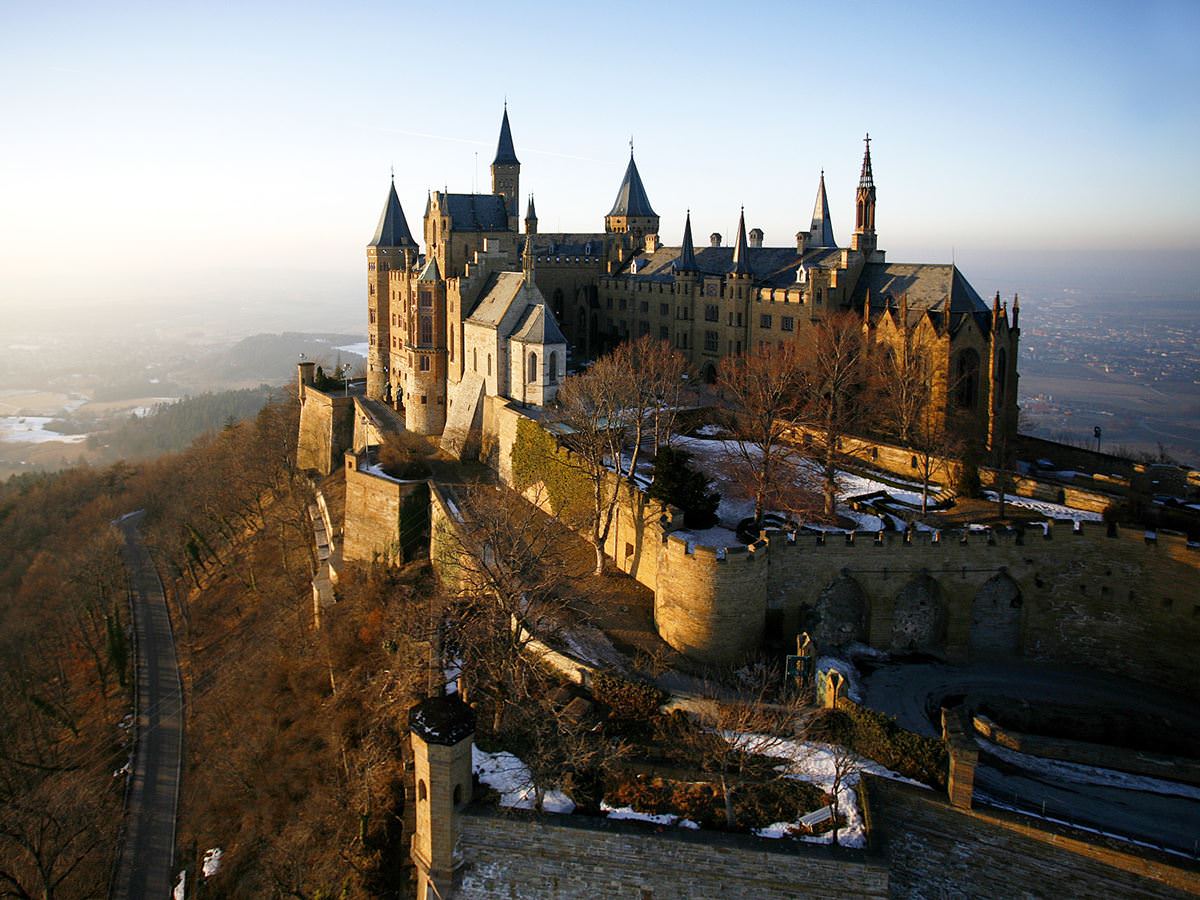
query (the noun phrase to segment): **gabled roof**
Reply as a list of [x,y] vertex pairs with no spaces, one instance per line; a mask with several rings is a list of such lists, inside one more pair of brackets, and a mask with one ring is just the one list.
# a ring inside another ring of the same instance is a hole
[[824,248],[833,248],[837,247],[832,225],[824,178],[822,170],[819,182],[818,190],[814,206],[813,216],[810,228],[809,246]]
[[561,331],[553,315],[548,311],[543,303],[534,303],[527,306],[510,339],[527,344],[566,344],[566,340]]
[[523,272],[500,272],[495,274],[469,316],[469,321],[494,327],[498,325],[525,284]]
[[[782,247],[748,247],[746,258],[755,285],[767,287],[791,287],[797,285],[797,272],[802,263],[810,270],[840,268],[841,252],[838,248],[820,248],[808,250],[801,256],[794,246]],[[678,261],[682,254],[682,247],[661,247],[656,251],[635,256],[638,268],[635,275],[626,270],[620,276],[641,280],[669,282],[674,280],[672,269],[679,271],[680,267]],[[717,247],[704,246],[694,250],[695,270],[705,276],[725,276],[731,272],[734,248],[729,246]],[[855,251],[850,251],[851,258],[855,258]]]
[[656,217],[657,215],[651,207],[631,151],[630,159],[621,184],[613,207],[608,216],[639,216]]
[[508,215],[504,197],[496,194],[448,194],[441,194],[442,207],[451,219],[451,230],[456,232],[471,231],[504,231],[508,229]]
[[505,107],[502,120],[496,155],[493,161],[492,165],[519,165],[519,161],[516,156],[506,107]]
[[880,315],[893,307],[898,308],[907,294],[908,324],[913,325],[928,313],[937,325],[956,330],[967,316],[972,316],[983,333],[990,332],[991,310],[954,264],[867,263],[857,283],[852,300],[859,309],[869,300],[871,315]]
[[606,233],[581,233],[539,232],[533,236],[534,254],[539,257],[600,257],[604,256]]
[[390,186],[388,196],[374,235],[368,246],[377,247],[416,247],[399,200],[393,181]]

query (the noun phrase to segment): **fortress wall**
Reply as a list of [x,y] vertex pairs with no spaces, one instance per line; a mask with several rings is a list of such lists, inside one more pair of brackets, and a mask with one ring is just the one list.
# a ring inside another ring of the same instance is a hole
[[888,863],[891,893],[895,896],[1022,896],[1183,898],[1200,892],[1200,876],[1189,863],[1173,864],[1148,850],[989,809],[962,810],[950,806],[943,797],[913,786],[865,775],[875,838]]
[[297,453],[297,466],[302,470],[314,469],[326,476],[342,465],[342,454],[352,446],[354,435],[354,398],[335,396],[307,385],[302,388],[299,438]]
[[761,543],[751,550],[741,547],[720,551],[715,548],[691,545],[681,536],[671,535],[659,547],[657,565],[659,586],[655,593],[654,614],[657,631],[671,646],[693,658],[707,663],[724,664],[735,662],[757,647],[762,638],[767,608],[765,586],[767,579],[766,544]]
[[343,559],[369,561],[377,558],[386,563],[402,562],[401,531],[402,523],[401,512],[405,499],[425,486],[425,481],[400,482],[361,471],[357,468],[358,457],[347,453],[345,470],[346,488],[345,523],[343,547]]
[[598,897],[649,898],[656,900],[726,900],[737,897],[776,898],[815,896],[834,898],[887,898],[889,873],[877,859],[863,852],[842,851],[835,856],[828,848],[800,846],[787,842],[675,830],[657,831],[651,827],[608,820],[587,820],[580,816],[526,817],[470,807],[459,816],[461,853],[464,859],[455,896],[470,900],[507,900],[512,897],[534,896],[551,900],[593,900]]

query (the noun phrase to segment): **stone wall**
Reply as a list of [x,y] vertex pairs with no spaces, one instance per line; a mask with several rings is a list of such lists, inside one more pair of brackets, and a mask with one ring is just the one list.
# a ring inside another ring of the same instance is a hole
[[1171,859],[1154,851],[990,809],[961,810],[950,806],[942,796],[902,783],[866,776],[866,789],[872,813],[873,841],[887,859],[892,897],[1016,897],[1141,897],[1182,898],[1200,892],[1200,875],[1193,864]]
[[[405,481],[365,471],[360,468],[368,457],[348,452],[345,456],[346,493],[343,548],[343,558],[347,560],[369,561],[377,559],[386,563],[397,563],[403,560],[403,529],[423,528],[423,522],[411,514],[406,518],[404,511],[405,502],[416,494],[428,490],[425,480]],[[419,518],[423,519],[425,511],[422,507]]]
[[879,861],[867,853],[797,845],[763,839],[677,830],[659,831],[652,826],[574,816],[529,816],[472,808],[459,815],[460,846],[464,860],[454,897],[480,900],[534,896],[548,900],[623,898],[637,900],[727,900],[743,897],[765,898],[811,896],[834,898],[888,897],[888,874]]
[[301,407],[297,459],[297,467],[302,470],[315,470],[324,475],[328,475],[342,465],[343,453],[352,446],[354,435],[354,397],[338,396],[318,390],[310,385],[301,385]]

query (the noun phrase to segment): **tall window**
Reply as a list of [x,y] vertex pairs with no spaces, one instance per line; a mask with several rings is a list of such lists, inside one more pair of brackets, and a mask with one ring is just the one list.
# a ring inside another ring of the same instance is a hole
[[537,379],[537,355],[534,351],[529,354],[528,379],[529,383],[536,383]]
[[715,304],[707,304],[705,307],[705,320],[707,321],[714,322],[719,321],[719,307]]
[[433,321],[431,316],[423,315],[419,319],[419,336],[418,343],[422,346],[428,347],[432,345],[433,341]]
[[492,355],[489,353],[487,356],[487,375],[491,377],[492,371]]
[[958,407],[966,409],[972,409],[976,407],[978,391],[979,357],[977,351],[972,348],[967,348],[959,353],[956,368],[956,398]]
[[708,330],[704,334],[704,349],[708,352],[718,352],[718,334],[716,331]]
[[472,348],[472,367],[474,372],[478,372],[478,357],[477,348]]
[[549,382],[553,384],[558,382],[558,370],[557,351],[552,351],[549,356],[548,363],[548,369],[547,373]]

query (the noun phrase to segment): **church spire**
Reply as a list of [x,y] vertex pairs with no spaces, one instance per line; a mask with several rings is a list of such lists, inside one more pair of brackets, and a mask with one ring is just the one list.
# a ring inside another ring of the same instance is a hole
[[698,268],[695,255],[690,220],[690,208],[685,219],[685,225],[680,256],[676,263],[676,272],[696,272]]
[[373,237],[368,246],[379,247],[403,247],[416,248],[416,243],[412,236],[397,194],[393,177],[386,201]]
[[820,177],[817,195],[815,200],[808,244],[810,248],[837,248],[834,236],[823,171],[822,169]]
[[519,197],[520,163],[516,156],[505,103],[496,155],[491,165],[492,185],[492,193],[503,196],[508,220],[508,230],[514,233],[519,232]]
[[865,147],[859,185],[856,192],[855,211],[855,228],[851,243],[853,249],[871,253],[876,249],[875,217],[876,195],[870,151],[870,140],[869,133],[864,137]]
[[736,276],[743,276],[748,277],[751,273],[749,262],[748,244],[744,218],[744,206],[739,214],[739,222],[732,261],[732,266],[730,273]]
[[527,210],[525,218],[526,233],[530,235],[536,234],[538,221],[535,209],[534,199],[534,195],[530,194],[528,199]]

